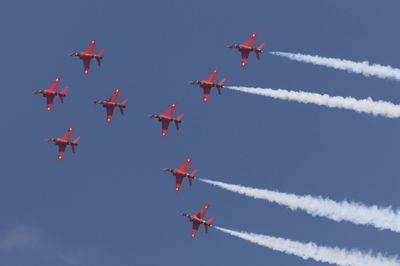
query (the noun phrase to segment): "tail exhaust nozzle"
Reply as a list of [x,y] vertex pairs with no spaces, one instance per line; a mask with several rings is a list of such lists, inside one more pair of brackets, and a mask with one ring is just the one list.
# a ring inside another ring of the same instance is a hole
[[178,130],[180,129],[179,125],[182,121],[184,114],[179,115],[174,121],[176,126],[177,131]]
[[68,87],[66,87],[61,90],[61,91],[58,95],[60,99],[61,103],[64,103],[64,97],[65,97],[68,90]]
[[97,62],[100,67],[101,65],[101,60],[103,59],[104,49],[99,50],[101,51],[95,56],[97,57],[95,57]]
[[120,110],[122,116],[123,114],[124,116],[124,110],[128,101],[128,99],[126,99],[122,101],[118,106]]
[[78,136],[78,137],[74,139],[71,143],[71,146],[73,153],[76,153],[76,149],[78,145],[78,141],[80,140],[80,136]]
[[263,49],[265,44],[266,43],[261,43],[256,49],[255,51],[257,59],[259,60]]

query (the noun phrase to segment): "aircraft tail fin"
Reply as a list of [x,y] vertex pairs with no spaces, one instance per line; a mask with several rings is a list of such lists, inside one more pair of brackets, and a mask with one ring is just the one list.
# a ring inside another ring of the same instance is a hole
[[64,87],[58,95],[60,99],[61,103],[64,103],[64,97],[65,97],[68,90],[68,87]]
[[100,67],[101,65],[101,60],[103,59],[104,49],[99,50],[101,51],[95,56],[97,57],[95,57],[97,62]]
[[219,95],[221,95],[221,90],[223,87],[225,81],[226,81],[225,77],[224,79],[219,82],[218,82],[216,87]]
[[265,44],[266,43],[261,43],[256,49],[255,51],[257,59],[259,60],[263,49]]
[[179,125],[182,121],[184,114],[179,115],[175,120],[174,118],[174,120],[176,127],[176,128],[178,131],[180,127],[179,126]]
[[126,99],[122,101],[118,106],[122,115],[124,115],[124,110],[128,101],[128,99]]
[[78,141],[80,140],[80,136],[77,137],[70,143],[73,153],[76,153],[76,149],[78,145]]
[[205,225],[204,223],[205,228],[205,232],[208,233],[208,230],[212,223],[215,219],[215,216],[212,217],[206,221]]

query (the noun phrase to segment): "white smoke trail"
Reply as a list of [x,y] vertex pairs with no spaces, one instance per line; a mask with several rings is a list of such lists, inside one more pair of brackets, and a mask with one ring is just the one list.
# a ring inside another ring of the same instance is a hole
[[331,108],[335,108],[352,110],[361,113],[371,114],[375,116],[380,115],[389,118],[400,118],[400,106],[389,102],[381,101],[374,101],[370,98],[359,100],[351,97],[333,96],[322,94],[299,91],[290,91],[281,89],[257,88],[248,87],[228,86],[225,88],[237,91],[278,99],[298,102],[308,104],[310,103]]
[[387,229],[396,232],[400,232],[400,211],[395,211],[390,207],[368,206],[358,203],[345,201],[337,202],[327,198],[315,197],[308,195],[302,196],[263,189],[259,189],[247,187],[199,178],[200,181],[204,182],[223,189],[257,199],[261,199],[270,202],[285,206],[293,210],[302,210],[313,216],[325,217],[338,222],[342,221],[346,221],[362,225],[370,225],[380,230]]
[[214,228],[231,235],[273,250],[283,252],[290,255],[294,255],[300,257],[305,260],[312,259],[319,262],[324,262],[344,266],[400,266],[400,261],[395,257],[386,257],[380,253],[374,255],[370,253],[365,253],[358,250],[348,250],[336,247],[331,247],[319,246],[312,242],[305,243],[281,238],[244,232],[240,232],[215,226]]
[[353,61],[334,58],[330,58],[310,55],[306,55],[297,53],[275,52],[270,52],[270,54],[290,59],[291,60],[302,62],[309,63],[316,65],[324,66],[340,70],[344,70],[353,73],[361,74],[367,77],[374,76],[383,79],[387,79],[400,80],[400,69],[394,68],[390,66],[383,66],[378,64],[374,64],[370,65],[368,61],[360,62],[355,62]]

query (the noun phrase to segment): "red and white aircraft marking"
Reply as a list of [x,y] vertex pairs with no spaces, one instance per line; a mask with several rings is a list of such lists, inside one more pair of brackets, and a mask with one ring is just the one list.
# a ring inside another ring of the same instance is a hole
[[174,102],[169,108],[166,113],[162,114],[149,114],[148,117],[154,119],[152,118],[158,119],[159,123],[160,121],[162,125],[162,136],[165,138],[167,135],[168,129],[170,122],[174,122],[177,130],[179,130],[184,114],[182,114],[175,118],[173,116],[176,106],[176,102]]
[[262,50],[265,44],[261,43],[258,47],[253,47],[253,44],[256,38],[258,32],[254,32],[246,42],[245,44],[231,44],[226,47],[233,49],[237,49],[241,54],[242,63],[242,67],[245,68],[247,64],[248,60],[249,53],[251,52],[255,52],[257,59],[260,59],[260,56],[262,52]]
[[78,57],[83,61],[84,71],[85,75],[88,76],[89,75],[90,65],[92,59],[96,59],[97,62],[100,67],[101,65],[101,60],[103,59],[104,49],[101,49],[99,53],[97,54],[94,53],[94,50],[96,42],[96,38],[94,38],[89,44],[87,49],[81,52],[73,52],[69,54],[70,56],[74,57]]
[[71,143],[70,139],[72,135],[73,129],[73,127],[70,127],[64,135],[64,136],[56,138],[50,138],[49,137],[48,142],[54,142],[58,147],[58,158],[60,161],[63,157],[66,148],[69,144],[71,147],[74,154],[78,145],[78,141],[80,140],[80,136],[76,137]]
[[117,107],[120,109],[121,115],[124,115],[124,110],[128,101],[128,99],[124,99],[121,103],[117,103],[117,101],[121,88],[117,88],[109,99],[95,101],[94,104],[101,104],[105,109],[106,107],[106,120],[108,124],[110,124],[112,120],[113,112],[115,107]]
[[182,213],[181,215],[188,218],[191,223],[192,221],[192,233],[191,235],[192,239],[195,239],[196,235],[201,224],[204,224],[206,234],[207,232],[208,234],[208,228],[212,226],[212,222],[213,222],[215,218],[214,216],[208,219],[209,220],[204,220],[204,218],[210,206],[209,204],[206,204],[200,211],[197,215],[195,214],[190,214]]
[[68,88],[69,87],[65,87],[60,91],[62,92],[57,92],[57,88],[61,80],[62,79],[58,76],[52,84],[50,88],[42,90],[34,90],[32,94],[41,95],[46,98],[47,106],[47,110],[49,113],[52,109],[53,105],[53,101],[56,96],[59,96],[61,103],[64,103],[64,98],[66,95]]
[[219,82],[218,83],[214,83],[214,81],[218,73],[218,68],[217,68],[213,70],[213,71],[210,75],[207,80],[198,80],[190,81],[190,84],[195,85],[199,85],[203,90],[203,99],[205,103],[207,103],[212,88],[216,88],[218,92],[219,95],[221,95],[221,90],[223,87],[224,83],[226,79],[225,78]]
[[176,192],[179,192],[184,177],[187,177],[189,181],[189,186],[192,186],[193,180],[196,176],[198,171],[198,169],[196,169],[190,173],[187,172],[188,169],[190,165],[192,158],[193,157],[189,156],[181,167],[179,168],[171,169],[173,168],[164,168],[163,171],[166,172],[171,172],[173,176],[177,177],[176,178],[176,183],[175,188]]

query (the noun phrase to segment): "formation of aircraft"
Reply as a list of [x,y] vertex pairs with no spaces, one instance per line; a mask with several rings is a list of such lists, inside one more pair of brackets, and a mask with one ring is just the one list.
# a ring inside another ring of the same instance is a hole
[[214,81],[218,73],[218,68],[217,68],[213,70],[213,71],[210,75],[207,80],[196,80],[190,81],[190,84],[195,85],[199,85],[203,90],[203,99],[205,103],[207,103],[212,88],[216,88],[218,92],[219,95],[221,95],[221,90],[223,87],[224,83],[226,79],[225,78],[218,82],[219,83],[214,83]]
[[152,119],[158,119],[159,122],[161,122],[162,128],[162,136],[165,138],[167,135],[169,124],[174,121],[177,130],[179,130],[184,114],[180,114],[178,117],[174,118],[173,116],[176,106],[176,102],[174,102],[169,108],[166,113],[162,114],[149,114],[148,117]]
[[96,59],[98,66],[101,66],[101,60],[103,59],[104,49],[101,49],[99,53],[97,54],[94,53],[94,50],[96,42],[96,38],[94,38],[89,44],[87,49],[83,51],[79,52],[73,52],[69,54],[72,57],[79,57],[83,62],[84,69],[84,73],[87,77],[89,74],[91,61],[92,59]]
[[257,59],[260,59],[260,56],[262,52],[263,48],[265,44],[261,43],[258,47],[253,47],[253,44],[256,38],[258,32],[254,32],[246,42],[245,44],[231,44],[226,47],[233,49],[236,49],[241,53],[242,67],[245,68],[247,64],[248,60],[249,53],[251,52],[255,52]]
[[212,226],[212,222],[213,222],[215,218],[214,216],[206,220],[204,218],[210,206],[209,204],[206,204],[200,211],[198,214],[190,214],[182,213],[181,215],[188,218],[191,223],[192,221],[192,232],[191,236],[193,240],[196,236],[199,228],[201,224],[204,224],[205,229],[205,233],[208,233],[208,229]]
[[108,124],[110,124],[112,120],[113,112],[115,107],[118,107],[120,110],[122,116],[124,114],[124,110],[128,101],[128,99],[124,99],[122,102],[118,103],[117,102],[121,89],[122,88],[117,88],[109,99],[101,100],[94,101],[94,104],[101,104],[105,109],[106,107],[106,120]]
[[171,169],[173,168],[164,168],[163,171],[172,173],[172,175],[176,177],[175,189],[177,193],[178,191],[179,193],[184,178],[187,177],[189,182],[189,186],[192,186],[193,180],[196,176],[198,171],[198,169],[196,169],[190,173],[187,172],[188,169],[190,165],[192,158],[190,155],[185,161],[183,165],[179,168]]
[[69,87],[65,87],[60,91],[62,92],[57,92],[57,88],[61,80],[62,79],[58,76],[55,80],[50,87],[50,88],[42,90],[34,90],[32,94],[41,95],[46,98],[47,108],[47,110],[49,113],[52,109],[53,105],[53,101],[56,96],[59,96],[61,103],[64,103],[64,98],[66,95],[68,88]]
[[[102,49],[96,54],[94,51],[96,43],[96,37],[89,44],[86,50],[79,52],[73,52],[69,54],[72,57],[78,57],[82,60],[84,68],[84,75],[89,76],[91,60],[95,59],[98,65],[101,66],[101,60],[103,59],[104,49]],[[185,177],[188,177],[189,186],[191,186],[198,172],[198,168],[189,173],[188,171],[192,158],[190,155],[180,168],[164,168],[163,171],[171,173],[176,178],[175,185],[175,191],[179,192]],[[245,44],[231,44],[226,47],[236,49],[241,53],[242,63],[242,67],[245,68],[247,64],[250,52],[254,52],[259,60],[265,43],[262,43],[256,47],[252,47],[258,33],[254,32],[250,37]],[[101,100],[96,100],[93,104],[99,104],[106,108],[106,120],[109,125],[111,123],[114,109],[118,107],[123,116],[128,100],[126,99],[119,103],[117,101],[122,88],[117,88],[109,99]],[[215,88],[221,96],[221,90],[224,86],[225,78],[215,84],[215,79],[218,73],[218,68],[215,68],[207,80],[192,80],[189,84],[196,85],[203,89],[203,101],[207,104],[212,88]],[[156,119],[161,122],[163,138],[167,136],[168,128],[170,123],[174,122],[178,131],[183,118],[183,113],[177,117],[173,117],[176,106],[175,101],[164,114],[152,114],[148,115],[149,118]],[[55,143],[58,148],[58,159],[61,160],[64,156],[67,146],[71,146],[73,154],[75,153],[81,136],[76,137],[73,141],[70,141],[73,131],[73,127],[70,127],[62,137],[50,138],[46,141]],[[214,216],[206,220],[204,218],[210,205],[206,204],[198,214],[190,214],[182,213],[182,216],[187,217],[192,224],[192,239],[195,238],[201,223],[205,228],[207,234],[208,230],[215,218]],[[57,88],[61,80],[58,76],[49,89],[40,90],[34,90],[33,93],[45,97],[47,102],[47,111],[51,112],[53,105],[53,100],[57,95],[60,99],[63,104],[68,88],[68,87],[63,88],[60,92],[57,92]]]
[[73,127],[70,127],[67,131],[62,137],[54,138],[50,138],[49,137],[48,142],[54,142],[58,147],[58,158],[60,161],[63,157],[66,148],[69,144],[71,147],[74,154],[78,145],[78,141],[80,140],[80,136],[76,137],[72,142],[70,141],[73,131]]

